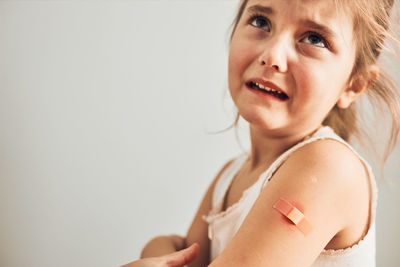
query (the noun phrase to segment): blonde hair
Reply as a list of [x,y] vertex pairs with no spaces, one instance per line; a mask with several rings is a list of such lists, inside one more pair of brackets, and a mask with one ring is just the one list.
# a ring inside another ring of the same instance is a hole
[[[356,57],[354,65],[349,81],[360,76],[368,77],[368,71],[370,66],[374,65],[379,66],[378,59],[382,51],[386,48],[384,43],[387,38],[392,39],[398,46],[399,42],[394,35],[390,34],[390,12],[394,4],[394,0],[334,0],[337,7],[342,9],[346,6],[347,10],[351,10],[354,20],[354,29],[356,45]],[[391,115],[391,128],[389,140],[387,143],[385,151],[381,159],[381,168],[389,155],[396,145],[400,129],[400,105],[399,103],[400,95],[390,76],[380,67],[380,73],[377,79],[370,79],[366,93],[368,99],[372,106],[382,113]],[[323,122],[323,124],[331,127],[340,136],[347,141],[354,137],[361,143],[365,144],[364,140],[369,139],[367,132],[360,124],[360,118],[359,109],[355,102],[346,109],[341,109],[336,106],[332,109]],[[238,11],[232,24],[231,41],[240,20],[249,0],[241,0]],[[238,113],[232,127],[237,126],[240,116]]]

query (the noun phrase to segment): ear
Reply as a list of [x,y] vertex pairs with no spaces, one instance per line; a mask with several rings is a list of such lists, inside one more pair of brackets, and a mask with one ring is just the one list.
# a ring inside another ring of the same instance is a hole
[[341,94],[338,99],[337,103],[336,103],[339,108],[344,109],[350,106],[357,98],[361,96],[370,85],[372,83],[378,78],[379,74],[379,67],[375,65],[371,65],[368,70],[367,75],[363,76],[362,74],[352,78],[348,86]]

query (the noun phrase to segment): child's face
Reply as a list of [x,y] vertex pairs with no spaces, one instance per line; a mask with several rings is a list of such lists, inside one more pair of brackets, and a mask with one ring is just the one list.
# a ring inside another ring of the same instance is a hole
[[[320,125],[332,108],[348,89],[348,83],[355,59],[355,45],[353,41],[353,21],[349,14],[340,10],[336,11],[336,6],[333,1],[309,0],[249,0],[231,41],[229,60],[229,87],[231,95],[240,113],[248,122],[266,129],[295,133],[311,131]],[[256,90],[256,83],[281,91],[285,93],[267,93],[262,90]]]

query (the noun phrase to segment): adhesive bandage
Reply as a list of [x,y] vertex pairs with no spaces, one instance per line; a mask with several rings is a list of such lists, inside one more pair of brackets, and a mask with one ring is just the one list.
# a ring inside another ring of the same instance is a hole
[[285,216],[292,222],[296,225],[299,230],[305,235],[306,235],[312,230],[312,226],[303,213],[301,212],[289,202],[282,198],[280,198],[273,206],[274,210],[275,209]]

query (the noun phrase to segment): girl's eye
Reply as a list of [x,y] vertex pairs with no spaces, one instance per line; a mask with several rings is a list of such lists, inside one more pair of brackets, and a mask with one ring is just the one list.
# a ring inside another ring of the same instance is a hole
[[320,34],[312,32],[309,32],[301,41],[307,44],[308,44],[323,48],[327,48],[328,47],[328,43],[325,38],[320,35]]
[[256,15],[257,16],[253,16],[249,21],[249,23],[253,26],[264,30],[268,32],[270,32],[271,28],[270,21],[266,18],[264,16]]

